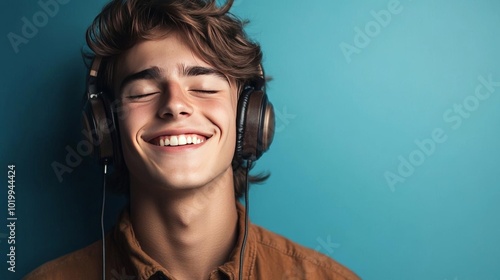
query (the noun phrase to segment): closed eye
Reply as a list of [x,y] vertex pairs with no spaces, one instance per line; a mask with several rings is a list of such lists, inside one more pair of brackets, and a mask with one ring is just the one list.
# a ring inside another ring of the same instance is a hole
[[216,90],[205,90],[197,89],[193,89],[192,91],[200,93],[209,94],[213,94],[219,92]]
[[139,100],[143,98],[149,97],[153,95],[158,93],[159,92],[154,92],[152,93],[143,94],[137,95],[131,95],[126,97],[127,99],[132,100]]

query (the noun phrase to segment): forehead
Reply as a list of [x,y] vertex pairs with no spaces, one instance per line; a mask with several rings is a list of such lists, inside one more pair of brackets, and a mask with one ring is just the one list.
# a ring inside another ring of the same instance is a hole
[[230,87],[236,90],[238,87],[235,79],[228,76],[217,70],[217,68],[211,65],[191,48],[184,37],[182,33],[175,31],[164,31],[160,33],[156,32],[157,36],[150,40],[143,40],[139,42],[118,57],[115,63],[113,78],[113,87],[115,92],[119,94],[120,86],[125,78],[136,73],[153,68],[161,69],[161,75],[164,77],[178,77],[186,75],[186,69],[196,67],[215,69],[219,77],[223,78],[228,82]]
[[131,73],[152,67],[159,67],[168,72],[175,71],[175,65],[180,64],[186,64],[204,66],[211,66],[197,55],[189,46],[178,32],[169,31],[157,38],[150,40],[144,40],[140,41],[131,48],[118,57],[115,64],[115,83],[119,82],[123,77]]

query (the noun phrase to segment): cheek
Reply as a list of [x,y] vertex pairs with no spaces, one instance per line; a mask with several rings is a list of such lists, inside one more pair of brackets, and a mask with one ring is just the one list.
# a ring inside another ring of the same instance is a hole
[[128,108],[128,112],[125,118],[121,118],[118,120],[120,132],[120,138],[122,145],[126,147],[126,146],[133,145],[136,141],[137,134],[145,120],[144,120],[146,115],[136,108]]
[[227,133],[231,128],[235,131],[236,119],[236,101],[231,98],[223,97],[225,98],[216,99],[210,101],[203,104],[199,104],[198,110],[201,110],[210,121],[222,130],[223,133]]
[[133,140],[132,136],[130,132],[131,130],[130,123],[125,120],[120,120],[119,123],[120,138],[119,140],[121,145],[123,158],[124,158],[125,162],[129,165],[128,159],[133,153]]
[[222,135],[229,138],[231,137],[235,137],[236,133],[236,107],[233,102],[228,100],[229,101],[212,104],[212,106],[207,106],[207,108],[214,108],[210,112],[210,117],[213,123],[217,125],[221,131]]

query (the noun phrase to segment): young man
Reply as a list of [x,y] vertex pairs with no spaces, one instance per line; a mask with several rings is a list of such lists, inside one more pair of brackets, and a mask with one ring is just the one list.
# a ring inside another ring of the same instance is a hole
[[[246,187],[244,158],[259,158],[246,155],[239,146],[249,144],[241,140],[240,114],[242,98],[248,88],[264,86],[260,47],[247,39],[240,21],[228,13],[232,0],[221,7],[216,6],[215,0],[114,0],[103,9],[87,32],[87,41],[96,57],[91,75],[97,78],[95,86],[124,113],[115,118],[120,148],[114,159],[117,185],[129,195],[129,205],[124,211],[117,226],[105,237],[105,279],[112,279],[257,279],[359,279],[354,273],[327,257],[254,225],[245,226],[245,209],[237,201]],[[25,279],[102,279],[102,241],[85,248],[45,264],[30,274]],[[251,177],[250,181],[263,181],[264,177]],[[240,272],[240,260],[243,268]]]

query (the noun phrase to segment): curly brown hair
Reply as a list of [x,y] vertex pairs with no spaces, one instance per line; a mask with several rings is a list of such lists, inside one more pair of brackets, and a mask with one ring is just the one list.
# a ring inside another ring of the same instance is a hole
[[[158,39],[173,30],[182,34],[187,44],[198,56],[230,78],[235,80],[238,90],[242,89],[247,83],[261,77],[261,69],[262,53],[259,44],[250,40],[243,29],[247,21],[242,21],[229,12],[234,0],[228,0],[223,6],[218,6],[215,0],[113,0],[106,5],[87,30],[86,35],[87,44],[92,52],[83,54],[87,59],[91,60],[96,56],[101,57],[100,74],[97,81],[97,86],[106,96],[110,100],[116,100],[113,88],[114,76],[114,68],[121,55],[140,41]],[[112,191],[127,194],[129,187],[129,172],[125,164],[116,164],[114,173],[109,178]],[[246,168],[243,161],[235,156],[232,163],[234,184],[236,197],[241,197],[246,186],[245,178],[246,174]],[[270,174],[260,174],[256,176],[249,176],[249,183],[261,183],[268,178]]]

